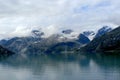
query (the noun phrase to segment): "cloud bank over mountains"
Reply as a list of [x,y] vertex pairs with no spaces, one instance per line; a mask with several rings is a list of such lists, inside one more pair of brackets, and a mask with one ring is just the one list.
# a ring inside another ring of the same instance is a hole
[[[29,30],[34,28],[33,26],[41,27],[45,29],[45,31],[48,31],[47,28],[52,31],[47,34],[54,32],[55,32],[59,29],[69,28],[73,28],[78,31],[86,29],[97,29],[99,26],[104,25],[108,25],[113,26],[120,25],[120,4],[119,6],[120,2],[119,0],[0,0],[0,38],[13,36],[17,35],[28,34],[26,33],[30,31]],[[48,27],[52,25],[55,28],[51,27]]]

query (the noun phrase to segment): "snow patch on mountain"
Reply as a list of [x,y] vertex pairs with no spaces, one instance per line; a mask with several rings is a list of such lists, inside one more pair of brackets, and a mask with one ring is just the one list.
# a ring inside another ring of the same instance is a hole
[[104,26],[96,30],[83,31],[82,34],[83,34],[91,40],[93,40],[93,39],[102,35],[108,32],[109,32],[114,29],[114,27],[108,26]]
[[95,38],[105,34],[106,32],[110,32],[112,29],[113,28],[108,26],[104,26],[98,30],[95,36]]
[[91,41],[93,39],[96,33],[93,31],[84,31],[82,34],[89,38]]

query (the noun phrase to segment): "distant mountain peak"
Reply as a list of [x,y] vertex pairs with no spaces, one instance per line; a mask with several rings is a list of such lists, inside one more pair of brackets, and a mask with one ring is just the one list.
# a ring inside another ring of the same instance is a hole
[[81,44],[86,44],[90,42],[89,38],[87,37],[83,34],[79,34],[78,38],[78,42],[83,43]]
[[70,29],[65,29],[67,30],[63,30],[62,33],[66,34],[70,34],[74,31]]
[[113,29],[112,28],[108,26],[104,26],[98,30],[96,34],[95,38],[103,35],[107,32],[109,32]]
[[93,39],[96,34],[94,31],[86,31],[82,32],[82,34],[89,38],[91,41]]
[[95,32],[93,31],[85,31],[82,33],[86,36],[90,36],[95,35]]
[[40,37],[44,35],[44,34],[45,33],[40,30],[32,30],[31,32],[33,37]]
[[111,31],[113,29],[109,26],[104,26],[97,31],[100,31],[102,30],[107,31]]

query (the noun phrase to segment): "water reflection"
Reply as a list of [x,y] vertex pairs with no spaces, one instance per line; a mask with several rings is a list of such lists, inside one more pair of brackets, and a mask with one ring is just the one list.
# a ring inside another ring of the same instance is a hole
[[[67,56],[59,55],[48,55],[50,56],[42,55],[37,56],[29,55],[30,56],[22,55],[18,55],[10,57],[7,59],[1,61],[0,64],[0,71],[1,71],[0,75],[4,73],[6,76],[3,77],[3,76],[4,75],[0,76],[0,79],[4,80],[9,79],[14,80],[69,80],[67,79],[72,80],[118,80],[120,79],[119,74],[120,76],[120,56],[118,55],[111,55],[95,54],[87,55],[89,54],[83,55],[84,54],[81,54],[77,55],[71,55]],[[6,78],[7,79],[2,79],[2,78]],[[11,76],[8,75],[11,74]],[[22,79],[21,78],[22,76]]]

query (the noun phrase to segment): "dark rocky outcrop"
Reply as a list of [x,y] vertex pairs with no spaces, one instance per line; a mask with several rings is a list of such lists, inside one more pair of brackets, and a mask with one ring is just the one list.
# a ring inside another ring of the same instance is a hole
[[14,53],[5,48],[4,49],[1,45],[0,48],[0,59],[2,57],[6,57],[14,54]]
[[95,32],[93,31],[84,31],[82,34],[88,37],[89,36],[95,35]]
[[70,29],[66,29],[68,30],[63,30],[62,33],[66,34],[70,34],[74,31]]

